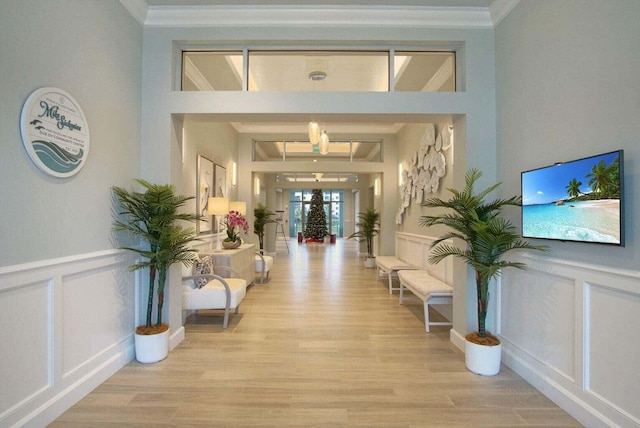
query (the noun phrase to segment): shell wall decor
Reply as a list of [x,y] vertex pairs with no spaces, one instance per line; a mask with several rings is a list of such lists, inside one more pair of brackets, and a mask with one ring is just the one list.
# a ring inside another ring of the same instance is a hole
[[396,218],[396,224],[402,224],[405,212],[410,205],[412,200],[419,204],[423,202],[425,194],[438,192],[440,180],[446,173],[446,159],[444,152],[451,147],[451,127],[447,125],[441,126],[440,134],[436,135],[436,128],[434,124],[428,123],[422,136],[418,150],[412,154],[407,169],[402,171],[402,184],[400,191],[401,203]]

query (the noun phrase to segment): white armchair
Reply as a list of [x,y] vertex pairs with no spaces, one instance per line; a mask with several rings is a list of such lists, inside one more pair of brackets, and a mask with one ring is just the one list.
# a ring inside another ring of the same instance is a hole
[[[194,266],[194,274],[183,276],[183,284],[182,295],[183,311],[198,311],[202,309],[224,309],[224,314],[223,329],[228,327],[230,309],[234,308],[237,315],[240,303],[246,294],[247,283],[245,279],[237,278],[238,274],[232,268],[225,266],[217,266],[209,265],[206,269],[198,271]],[[225,270],[231,275],[236,277],[225,278],[217,274],[216,271]],[[207,269],[211,272],[205,273]]]
[[273,266],[274,260],[272,256],[265,255],[258,251],[255,255],[255,272],[261,274],[259,283],[263,283],[269,280],[269,272]]

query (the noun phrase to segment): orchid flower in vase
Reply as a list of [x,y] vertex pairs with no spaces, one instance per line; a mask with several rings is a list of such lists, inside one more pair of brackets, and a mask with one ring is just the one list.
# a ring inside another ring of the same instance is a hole
[[227,237],[222,243],[225,248],[236,248],[241,245],[240,230],[245,234],[248,233],[249,227],[246,218],[237,211],[232,210],[223,218],[223,223],[226,228]]

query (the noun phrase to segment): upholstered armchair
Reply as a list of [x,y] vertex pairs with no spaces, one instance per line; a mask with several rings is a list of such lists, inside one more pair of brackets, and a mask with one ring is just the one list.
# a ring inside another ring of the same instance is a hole
[[274,260],[272,256],[265,255],[258,251],[257,250],[255,257],[255,272],[260,274],[260,278],[259,283],[263,283],[269,280],[269,272],[273,266]]
[[[238,273],[233,269],[227,266],[215,266],[205,257],[195,264],[191,275],[183,276],[182,302],[184,311],[198,311],[202,309],[217,309],[224,310],[223,328],[227,329],[231,307],[235,309],[235,313],[238,313],[240,303],[246,294],[247,281],[238,277]],[[225,276],[230,275],[227,279],[217,273],[221,271],[226,271]]]

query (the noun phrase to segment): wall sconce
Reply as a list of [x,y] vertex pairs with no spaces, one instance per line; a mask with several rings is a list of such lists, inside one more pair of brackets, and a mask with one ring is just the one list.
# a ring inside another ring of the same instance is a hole
[[379,196],[380,194],[380,185],[379,180],[377,177],[374,181],[374,194],[375,196]]
[[237,184],[237,164],[236,162],[232,162],[231,169],[231,183],[234,188]]
[[228,214],[230,205],[228,198],[220,197],[210,197],[208,200],[208,214],[211,215],[216,216],[219,225],[218,232],[216,235],[216,251],[221,251],[221,247],[220,238],[219,234],[222,228],[221,223],[224,215]]
[[183,165],[185,161],[186,139],[185,129],[183,125],[181,135],[181,158]]
[[258,178],[255,179],[254,189],[255,195],[260,195],[260,179]]

